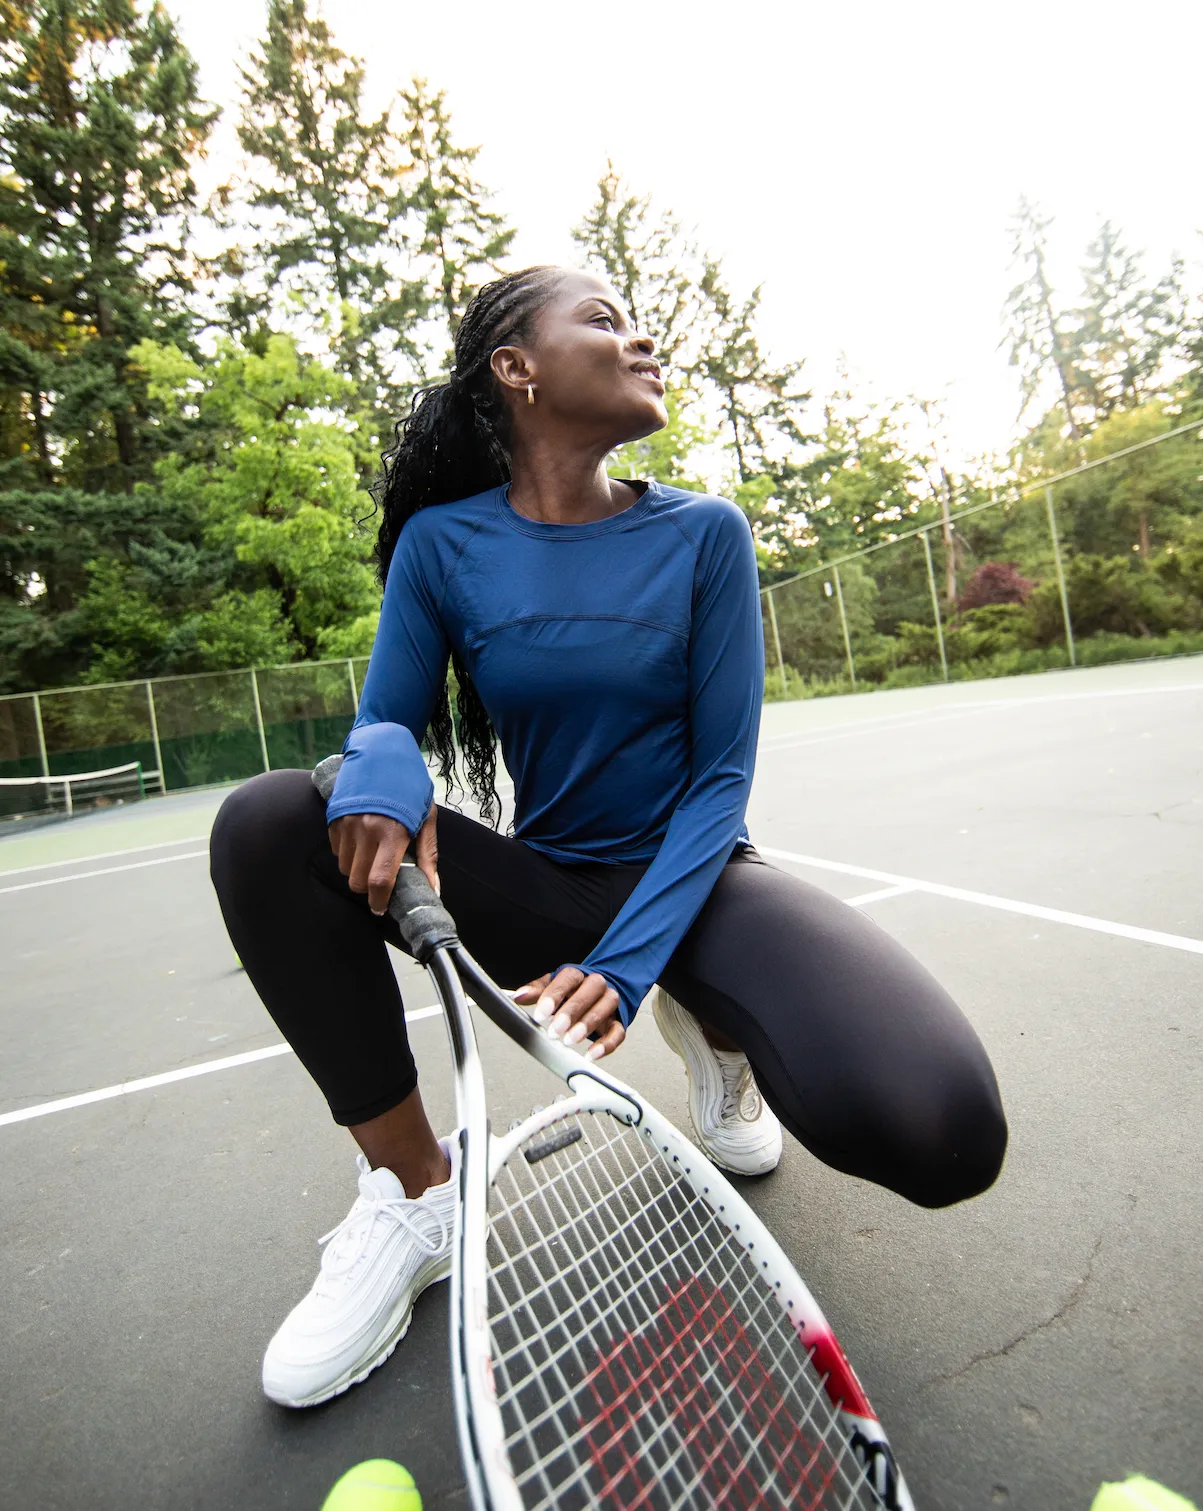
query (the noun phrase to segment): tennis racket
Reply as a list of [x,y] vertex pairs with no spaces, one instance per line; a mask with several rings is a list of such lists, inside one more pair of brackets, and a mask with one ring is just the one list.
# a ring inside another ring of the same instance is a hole
[[[428,971],[445,1014],[454,1063],[462,1159],[452,1278],[452,1373],[462,1457],[474,1511],[708,1511],[714,1507],[790,1511],[914,1510],[887,1438],[827,1321],[783,1251],[745,1201],[699,1151],[639,1093],[547,1032],[491,980],[459,942],[453,921],[417,867],[402,866],[389,908],[409,949]],[[492,1136],[468,996],[514,1041],[566,1084],[570,1093],[497,1137]],[[315,786],[328,798],[342,757],[331,757],[314,771]]]

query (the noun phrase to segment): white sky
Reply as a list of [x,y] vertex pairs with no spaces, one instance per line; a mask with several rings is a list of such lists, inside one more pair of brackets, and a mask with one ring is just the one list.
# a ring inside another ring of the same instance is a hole
[[[1112,217],[1158,275],[1174,250],[1186,255],[1198,284],[1203,250],[1203,176],[1198,172],[1198,60],[1203,52],[1203,6],[1196,0],[1011,1],[984,5],[962,0],[699,1],[617,0],[595,7],[545,0],[326,1],[325,13],[341,46],[367,59],[369,87],[376,101],[417,73],[447,91],[459,141],[484,146],[477,168],[519,233],[516,261],[573,261],[569,230],[588,205],[607,158],[718,253],[739,290],[764,282],[764,331],[777,357],[806,359],[806,381],[821,394],[844,351],[855,379],[881,399],[916,393],[946,400],[953,450],[961,456],[1003,448],[1015,430],[1018,384],[998,347],[1001,304],[1010,286],[1008,222],[1022,192],[1057,216],[1051,233],[1056,275],[1076,294],[1075,269],[1101,219]],[[236,99],[235,60],[263,28],[264,0],[166,0],[199,64],[206,97],[228,108]],[[223,172],[234,149],[228,116],[210,168]]]

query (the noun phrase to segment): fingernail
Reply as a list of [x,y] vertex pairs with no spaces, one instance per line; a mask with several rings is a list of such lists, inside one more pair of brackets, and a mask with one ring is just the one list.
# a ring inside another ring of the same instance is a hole
[[555,1004],[552,998],[543,995],[536,1003],[533,1014],[538,1022],[545,1023],[550,1020],[555,1010]]
[[378,910],[373,908],[371,910],[374,916],[381,917],[385,916],[386,910]]
[[434,887],[436,895],[441,897],[441,880],[436,873]]
[[547,1030],[550,1037],[555,1038],[560,1038],[569,1027],[571,1021],[567,1014],[561,1013],[552,1021]]
[[587,1053],[587,1058],[592,1061],[598,1060],[606,1053],[603,1045],[599,1043],[592,1046]]
[[565,1037],[565,1042],[569,1044],[579,1044],[586,1036],[587,1030],[585,1024],[578,1024],[569,1031]]

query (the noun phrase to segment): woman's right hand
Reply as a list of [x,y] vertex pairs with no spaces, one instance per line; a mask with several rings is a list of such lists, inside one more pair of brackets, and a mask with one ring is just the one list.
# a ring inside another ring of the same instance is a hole
[[[352,892],[367,894],[371,911],[378,916],[385,915],[402,860],[411,844],[411,833],[398,821],[383,815],[368,813],[344,816],[331,824],[328,831],[332,850]],[[414,850],[414,860],[436,892],[441,891],[437,870],[437,807],[433,805],[418,834]]]

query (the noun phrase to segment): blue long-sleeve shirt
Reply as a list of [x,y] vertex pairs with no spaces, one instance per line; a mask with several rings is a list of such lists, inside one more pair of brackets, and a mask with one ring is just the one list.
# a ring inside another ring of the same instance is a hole
[[415,834],[430,809],[434,787],[419,749],[454,645],[493,721],[515,787],[515,837],[559,862],[652,863],[583,968],[599,972],[618,990],[622,1021],[628,1024],[703,905],[744,829],[763,691],[762,626],[754,548],[746,518],[731,502],[653,483],[629,509],[602,520],[573,526],[533,521],[513,511],[507,485],[462,501],[421,510],[405,526],[390,567],[377,639],[327,818],[370,811],[393,817]]

